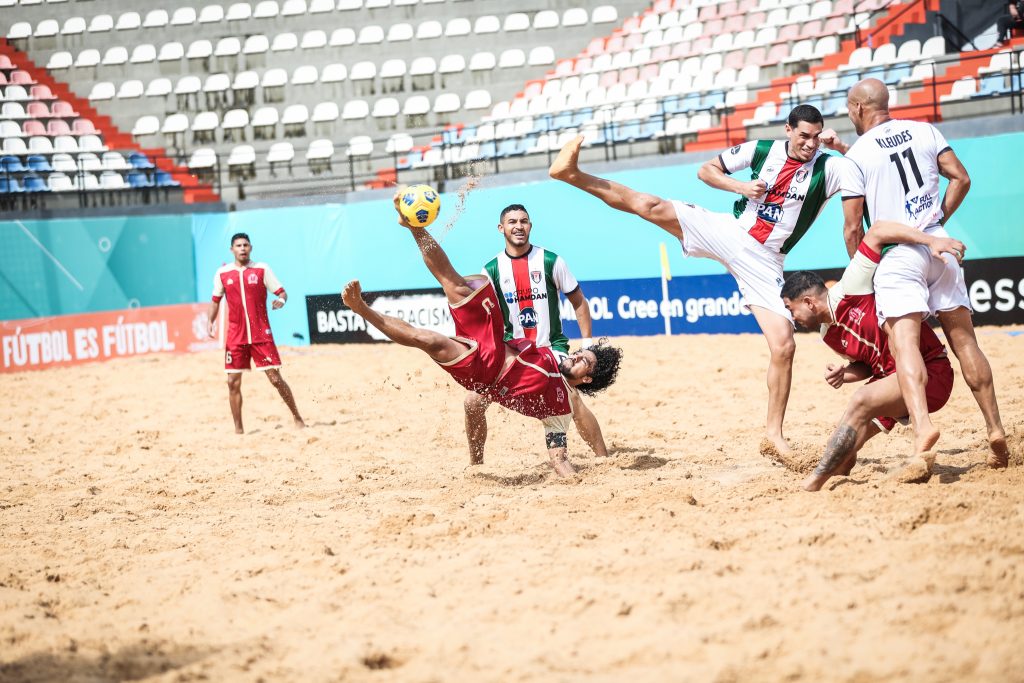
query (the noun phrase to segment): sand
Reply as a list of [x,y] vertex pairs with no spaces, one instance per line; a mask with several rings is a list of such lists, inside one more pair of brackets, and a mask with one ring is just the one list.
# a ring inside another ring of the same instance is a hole
[[[612,457],[595,459],[572,433],[569,448],[581,472],[576,481],[559,481],[545,464],[540,424],[492,406],[486,464],[470,468],[462,430],[461,392],[418,352],[385,344],[284,349],[284,372],[311,427],[295,431],[273,388],[257,373],[244,378],[246,436],[233,435],[219,353],[155,357],[0,377],[0,681],[882,681],[1009,681],[1024,677],[1024,470],[1019,463],[1024,417],[1024,337],[986,328],[979,335],[995,367],[1005,422],[1012,428],[1016,462],[1004,472],[986,469],[981,415],[959,374],[951,402],[935,419],[942,431],[935,476],[925,485],[898,485],[886,479],[911,444],[906,430],[869,442],[851,476],[833,479],[816,495],[798,491],[801,476],[758,455],[765,401],[763,339],[751,335],[621,339],[626,358],[618,386],[589,403],[603,424]],[[800,335],[787,435],[805,452],[819,451],[852,389],[832,390],[820,377],[832,354],[812,335]]]

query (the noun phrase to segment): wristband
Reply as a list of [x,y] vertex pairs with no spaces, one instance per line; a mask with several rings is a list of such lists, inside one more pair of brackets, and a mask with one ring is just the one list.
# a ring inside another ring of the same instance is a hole
[[592,338],[588,337],[584,338],[581,338],[580,343],[580,349],[583,350],[590,348],[594,345]]

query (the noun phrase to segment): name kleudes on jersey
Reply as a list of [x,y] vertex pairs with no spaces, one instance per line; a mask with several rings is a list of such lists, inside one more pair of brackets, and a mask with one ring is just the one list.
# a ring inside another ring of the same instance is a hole
[[878,145],[885,149],[891,149],[910,142],[913,138],[909,130],[905,130],[893,135],[874,139]]

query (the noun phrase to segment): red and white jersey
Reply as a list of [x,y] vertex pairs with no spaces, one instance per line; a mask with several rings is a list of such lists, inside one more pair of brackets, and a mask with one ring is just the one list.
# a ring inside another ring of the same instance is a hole
[[[840,281],[828,291],[828,302],[834,322],[821,326],[821,334],[826,345],[850,361],[861,361],[870,366],[873,376],[877,378],[885,377],[895,372],[895,362],[888,346],[888,338],[878,319],[872,279],[881,256],[862,242]],[[925,362],[946,355],[945,349],[931,328],[922,321],[920,348]]]
[[569,388],[559,369],[557,357],[550,347],[539,347],[527,339],[514,339],[506,343],[517,350],[518,354],[507,370],[489,387],[485,393],[492,401],[526,416],[541,419],[571,414],[572,410],[569,395]]
[[221,267],[214,276],[212,301],[216,303],[226,296],[228,322],[225,338],[226,345],[250,344],[273,341],[266,303],[269,291],[279,296],[285,290],[268,265],[261,262],[250,262],[246,267],[241,268],[232,263]]
[[842,198],[864,197],[868,224],[884,220],[899,222],[921,229],[938,223],[942,218],[938,157],[951,148],[941,132],[930,123],[906,120],[891,120],[869,130],[850,147],[845,156],[851,163],[846,166],[842,190]]

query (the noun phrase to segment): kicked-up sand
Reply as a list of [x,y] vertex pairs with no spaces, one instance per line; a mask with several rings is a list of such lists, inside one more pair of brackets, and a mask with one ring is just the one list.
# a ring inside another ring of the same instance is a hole
[[[246,435],[233,435],[219,353],[153,357],[0,377],[0,681],[919,681],[1024,681],[1024,469],[1020,465],[1024,412],[1024,333],[987,327],[978,333],[995,369],[1002,410],[1015,452],[1009,470],[988,470],[982,418],[959,372],[951,403],[935,417],[942,434],[933,479],[922,485],[896,485],[888,476],[911,446],[907,429],[869,442],[851,476],[834,478],[816,495],[798,490],[802,477],[758,454],[765,405],[766,344],[757,335],[619,338],[626,353],[618,385],[588,402],[601,421],[613,455],[596,459],[572,433],[569,450],[581,473],[575,481],[557,480],[546,463],[540,424],[492,405],[486,465],[470,468],[463,430],[462,392],[420,352],[386,344],[284,349],[284,374],[310,427],[296,431],[274,389],[256,372],[243,379]],[[821,376],[832,355],[813,335],[800,335],[786,430],[804,458],[816,459],[853,388],[831,389]]]

